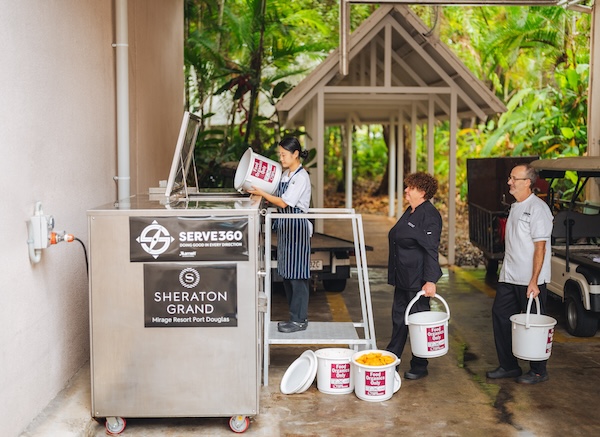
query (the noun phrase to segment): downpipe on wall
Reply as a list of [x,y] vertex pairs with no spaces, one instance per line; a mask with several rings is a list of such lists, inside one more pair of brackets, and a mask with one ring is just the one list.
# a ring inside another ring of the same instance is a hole
[[129,98],[128,65],[128,4],[127,0],[115,0],[116,41],[113,45],[116,51],[116,99],[117,105],[116,109],[117,117],[117,176],[114,178],[117,183],[117,206],[127,208],[130,202],[130,153]]

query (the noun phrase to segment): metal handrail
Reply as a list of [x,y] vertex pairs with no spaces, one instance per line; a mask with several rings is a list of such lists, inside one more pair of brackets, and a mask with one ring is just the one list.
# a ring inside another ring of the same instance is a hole
[[263,385],[268,386],[268,370],[270,358],[269,333],[269,328],[271,320],[271,266],[272,218],[282,218],[331,219],[352,220],[353,238],[359,283],[359,291],[361,303],[362,323],[352,323],[356,327],[361,327],[364,331],[364,339],[368,344],[370,348],[375,348],[376,343],[368,273],[366,259],[366,248],[362,223],[362,216],[355,213],[355,209],[343,208],[310,208],[307,213],[279,213],[273,208],[267,208],[265,216],[265,261],[264,288],[267,300],[266,310],[263,327]]

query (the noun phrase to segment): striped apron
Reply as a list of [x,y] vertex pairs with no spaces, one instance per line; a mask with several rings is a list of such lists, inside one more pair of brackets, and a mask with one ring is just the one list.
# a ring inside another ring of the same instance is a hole
[[[285,279],[310,279],[310,226],[307,219],[279,218],[277,221],[278,240],[277,245],[277,270],[280,276]],[[292,178],[300,171],[305,170],[301,168],[293,174],[287,182],[280,182],[276,192],[276,197],[281,197],[287,189]],[[278,212],[283,213],[303,213],[303,211],[296,207],[292,207],[288,205],[286,208],[278,208]]]

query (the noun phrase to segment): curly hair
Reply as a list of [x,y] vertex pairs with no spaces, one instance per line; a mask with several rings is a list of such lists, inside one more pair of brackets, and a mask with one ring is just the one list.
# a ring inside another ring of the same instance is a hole
[[411,188],[415,188],[424,192],[425,194],[424,196],[425,200],[429,200],[436,194],[438,187],[438,183],[436,179],[428,173],[422,172],[415,172],[417,173],[412,173],[406,176],[404,180],[405,186]]

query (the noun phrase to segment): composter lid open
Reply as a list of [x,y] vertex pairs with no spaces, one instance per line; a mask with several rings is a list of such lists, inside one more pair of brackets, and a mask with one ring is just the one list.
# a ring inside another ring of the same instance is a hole
[[195,115],[185,111],[182,122],[167,183],[165,195],[169,197],[174,194],[184,191],[186,199],[191,191],[197,190],[198,186],[198,181],[194,156],[194,150],[200,125],[201,119]]

